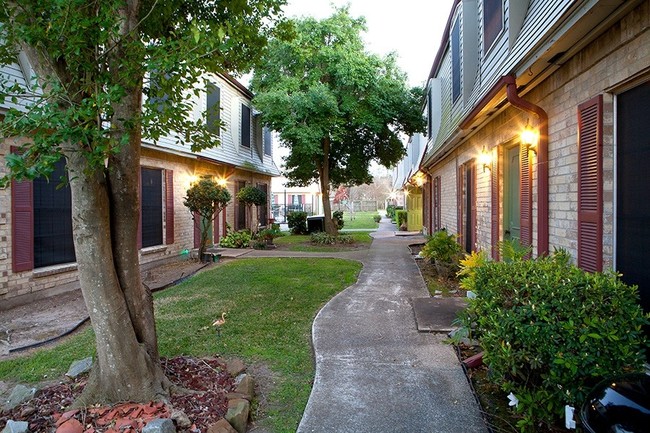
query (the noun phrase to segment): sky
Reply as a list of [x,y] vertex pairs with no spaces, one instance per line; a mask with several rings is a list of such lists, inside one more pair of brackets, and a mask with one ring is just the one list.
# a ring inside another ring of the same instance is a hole
[[398,53],[398,63],[401,69],[408,74],[408,78],[410,86],[424,86],[440,44],[442,35],[454,0],[289,0],[284,9],[285,14],[290,17],[312,16],[319,19],[330,16],[333,11],[332,5],[339,7],[349,3],[352,16],[362,16],[366,17],[367,32],[365,36],[366,49],[370,52],[382,55],[392,52]]

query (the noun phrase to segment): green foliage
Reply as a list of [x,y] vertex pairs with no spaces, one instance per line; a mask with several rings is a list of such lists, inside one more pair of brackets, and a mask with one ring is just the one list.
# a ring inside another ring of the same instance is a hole
[[300,235],[307,233],[307,213],[302,211],[296,211],[288,213],[287,218],[288,226],[292,234]]
[[350,235],[346,234],[332,235],[322,232],[316,232],[311,234],[310,238],[311,244],[322,245],[347,244],[351,244],[354,243],[354,238]]
[[522,245],[519,240],[515,238],[515,239],[500,241],[498,245],[499,254],[502,261],[506,262],[521,261],[527,258],[531,257],[532,251],[532,246]]
[[255,205],[260,206],[265,205],[267,201],[267,197],[265,192],[258,188],[253,186],[246,186],[241,188],[236,195],[237,201],[244,203],[249,206]]
[[334,211],[332,215],[332,219],[337,229],[340,230],[344,227],[345,222],[344,221],[344,215],[343,211],[339,210],[335,211]]
[[462,247],[458,243],[456,234],[448,234],[446,230],[442,229],[429,236],[427,242],[421,251],[422,256],[430,260],[435,264],[438,272],[441,276],[446,277],[455,275],[462,257]]
[[373,215],[373,219],[375,223],[380,223],[381,219],[382,219],[381,215],[377,214],[378,215]]
[[263,240],[267,241],[271,241],[276,238],[284,235],[281,231],[278,224],[273,224],[272,228],[267,228],[262,230],[257,233],[257,238]]
[[[264,123],[279,132],[282,143],[291,150],[285,161],[286,175],[293,184],[305,185],[319,179],[330,185],[355,185],[373,182],[368,166],[372,160],[388,167],[398,162],[405,153],[399,137],[402,132],[408,135],[425,129],[421,113],[422,89],[406,89],[406,75],[398,69],[394,55],[381,58],[365,51],[362,36],[365,26],[364,19],[350,16],[348,7],[335,10],[331,17],[319,21],[309,17],[294,21],[295,38],[288,40],[272,39],[260,67],[256,68],[251,86],[256,95],[254,103],[261,110]],[[330,178],[321,179],[325,165],[329,166]]]
[[495,382],[500,385],[505,393],[512,392],[519,400],[518,412],[523,416],[518,425],[521,431],[535,431],[537,424],[562,419],[565,403],[578,407],[584,400],[586,394],[595,383],[603,378],[624,372],[642,369],[646,342],[642,327],[649,323],[638,303],[637,288],[626,286],[615,274],[587,273],[568,263],[566,254],[560,253],[550,257],[506,262],[483,261],[464,273],[463,285],[475,290],[477,297],[470,301],[466,323],[467,328],[474,322],[477,336],[486,354],[485,358]]
[[388,205],[387,204],[386,213],[387,217],[391,219],[391,220],[395,220],[396,214],[396,210],[400,210],[404,208],[402,206]]
[[201,217],[212,220],[213,216],[218,212],[226,207],[231,200],[231,195],[227,188],[219,186],[217,182],[211,179],[201,179],[192,185],[187,191],[183,203],[191,212],[197,212]]
[[457,273],[457,277],[460,278],[460,287],[466,290],[475,292],[476,289],[475,284],[475,274],[477,269],[487,263],[489,259],[487,253],[484,251],[479,251],[466,254],[464,258],[460,260],[460,268]]
[[408,212],[405,210],[395,210],[398,228],[405,224],[407,224]]
[[227,248],[248,248],[252,239],[250,232],[246,230],[241,230],[243,231],[232,232],[221,238],[219,243],[220,247]]

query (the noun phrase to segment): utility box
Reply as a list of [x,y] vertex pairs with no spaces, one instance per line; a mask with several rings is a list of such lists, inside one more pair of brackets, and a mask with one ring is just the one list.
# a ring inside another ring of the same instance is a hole
[[307,227],[308,233],[320,232],[324,232],[324,215],[321,215],[317,216],[313,216],[307,217]]

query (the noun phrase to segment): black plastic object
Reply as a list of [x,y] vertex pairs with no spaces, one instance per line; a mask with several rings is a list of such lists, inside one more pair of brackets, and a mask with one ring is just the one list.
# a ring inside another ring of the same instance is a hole
[[307,225],[308,233],[320,232],[324,232],[324,216],[309,216],[311,217],[307,217]]
[[580,411],[580,418],[586,432],[593,433],[645,433],[650,431],[650,377],[646,374],[626,374],[600,382],[588,395]]

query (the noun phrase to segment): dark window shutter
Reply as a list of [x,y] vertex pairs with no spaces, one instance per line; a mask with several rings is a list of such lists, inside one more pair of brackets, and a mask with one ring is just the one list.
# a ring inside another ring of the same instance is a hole
[[193,215],[193,230],[194,248],[200,248],[201,242],[201,216],[197,213],[199,212],[194,212]]
[[251,109],[246,105],[242,104],[241,109],[242,118],[241,123],[241,145],[245,147],[251,147]]
[[603,115],[602,106],[602,94],[578,106],[578,266],[586,271],[595,272],[602,271],[602,119]]
[[208,83],[207,88],[207,99],[206,104],[207,108],[206,125],[208,130],[215,135],[220,135],[220,88],[212,83]]
[[491,233],[492,257],[495,261],[499,259],[499,250],[498,246],[499,238],[499,213],[500,209],[499,190],[499,171],[500,167],[499,162],[501,158],[501,152],[500,148],[497,148],[496,153],[496,157],[492,159],[491,178]]
[[165,170],[165,209],[166,231],[166,244],[169,245],[174,243],[175,228],[174,219],[174,193],[173,170]]
[[138,183],[139,205],[140,203],[138,222],[137,247],[138,249],[142,249],[142,168],[141,166],[139,171],[138,169]]
[[520,241],[522,245],[528,246],[532,245],[533,222],[532,215],[532,181],[530,160],[528,147],[522,143],[520,146],[520,229]]
[[31,181],[26,181],[22,182],[12,181],[11,190],[12,205],[11,209],[12,213],[12,268],[13,272],[19,272],[34,269],[33,219],[33,185]]
[[220,239],[219,226],[220,211],[214,215],[213,226],[213,243],[218,244]]

